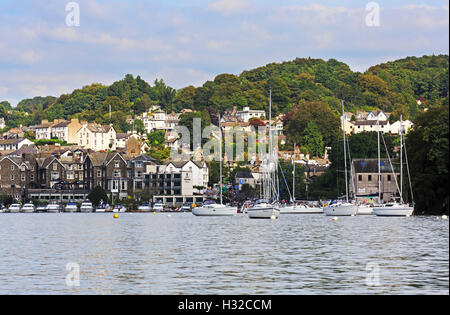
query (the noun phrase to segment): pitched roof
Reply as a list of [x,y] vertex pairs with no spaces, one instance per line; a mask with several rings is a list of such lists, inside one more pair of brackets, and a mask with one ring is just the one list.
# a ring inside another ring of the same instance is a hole
[[[354,159],[353,162],[353,166],[356,174],[357,173],[378,173],[378,159]],[[392,169],[388,159],[380,159],[380,169],[381,173],[392,173]],[[398,171],[397,167],[395,166],[394,165],[394,170]]]

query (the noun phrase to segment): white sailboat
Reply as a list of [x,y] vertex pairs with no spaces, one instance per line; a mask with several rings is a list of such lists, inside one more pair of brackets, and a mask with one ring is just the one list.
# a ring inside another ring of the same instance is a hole
[[344,110],[344,102],[342,99],[342,121],[344,140],[344,172],[346,193],[346,197],[345,201],[340,200],[332,203],[324,207],[323,211],[325,215],[330,216],[353,216],[357,214],[358,208],[356,204],[349,202],[348,186],[347,171],[347,165],[346,144],[345,123],[344,119],[345,115]]
[[300,204],[300,205],[295,202],[295,153],[296,145],[294,142],[294,154],[292,160],[293,170],[292,175],[293,173],[292,192],[291,201],[291,205],[280,206],[276,208],[280,211],[280,214],[323,214],[323,209],[319,207],[312,207],[308,205],[304,204]]
[[221,119],[219,114],[219,123],[220,145],[220,150],[219,148],[220,156],[219,166],[220,170],[220,204],[218,204],[213,200],[206,200],[201,207],[193,208],[191,213],[196,216],[232,216],[237,215],[237,207],[233,207],[227,206],[223,204],[222,183],[222,132],[220,120]]
[[274,198],[276,195],[276,184],[275,180],[277,181],[276,171],[277,165],[274,160],[274,153],[278,158],[278,153],[272,149],[272,132],[271,109],[271,96],[272,92],[270,89],[269,106],[269,143],[268,156],[263,163],[263,178],[264,198],[256,201],[253,207],[246,210],[249,218],[256,219],[275,219],[279,217],[280,212],[273,203],[273,200],[278,200],[278,198]]
[[[400,194],[400,202],[385,203],[381,203],[373,208],[373,211],[376,216],[402,216],[400,217],[413,215],[414,207],[404,203],[403,196],[403,130],[403,122],[401,116],[400,137],[400,187],[397,186]],[[391,164],[391,168],[394,174],[395,181],[397,182],[395,174]],[[406,158],[407,167],[408,165],[407,156]],[[409,166],[408,169],[408,178],[409,176]],[[379,171],[379,178],[380,176],[380,169]],[[380,186],[379,188],[379,194],[380,192]],[[389,154],[388,157],[390,162]],[[412,190],[411,193],[412,196]]]

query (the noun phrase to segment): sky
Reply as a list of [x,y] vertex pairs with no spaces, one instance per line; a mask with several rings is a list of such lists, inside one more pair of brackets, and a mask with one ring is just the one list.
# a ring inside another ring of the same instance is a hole
[[[22,99],[48,95],[57,96],[92,83],[111,84],[128,74],[139,75],[151,85],[156,78],[162,78],[170,86],[179,89],[189,85],[199,86],[221,73],[238,73],[274,62],[290,61],[298,57],[333,58],[348,64],[352,70],[362,72],[372,65],[405,57],[449,53],[449,2],[440,0],[417,1],[413,0],[367,1],[345,0],[314,1],[274,0],[89,0],[68,1],[56,0],[0,0],[0,101],[7,100],[14,106]],[[69,3],[74,2],[79,8],[78,14]]]

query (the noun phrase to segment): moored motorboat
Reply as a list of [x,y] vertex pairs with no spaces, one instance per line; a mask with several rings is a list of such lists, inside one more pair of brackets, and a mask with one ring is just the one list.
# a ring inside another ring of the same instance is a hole
[[80,207],[80,212],[87,213],[93,212],[94,210],[92,203],[93,202],[88,201],[84,201],[84,203],[83,201]]
[[70,212],[68,213],[76,212],[78,211],[78,207],[76,203],[74,203],[70,202],[66,204],[63,209],[64,212]]
[[58,204],[48,204],[46,208],[46,212],[51,213],[59,213],[60,211],[60,205]]
[[31,213],[35,212],[35,207],[33,203],[27,203],[25,204],[24,204],[21,210],[21,212],[26,213]]
[[95,212],[98,213],[108,212],[112,211],[112,208],[108,205],[110,204],[105,203],[101,203],[95,208]]
[[13,204],[11,204],[8,209],[8,212],[12,213],[16,213],[20,212],[21,208],[22,208],[21,204],[15,203]]

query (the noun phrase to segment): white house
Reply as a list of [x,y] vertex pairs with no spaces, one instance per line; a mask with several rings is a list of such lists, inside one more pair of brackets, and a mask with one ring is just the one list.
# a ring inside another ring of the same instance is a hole
[[236,112],[236,117],[240,118],[243,122],[248,122],[250,119],[255,118],[260,118],[264,119],[266,117],[265,115],[265,111],[263,110],[252,110],[248,107],[244,107],[243,110],[239,111]]
[[48,120],[42,120],[41,124],[35,127],[35,138],[36,140],[47,139],[51,139],[52,135],[52,129],[53,123],[49,123]]
[[21,138],[19,139],[0,139],[0,151],[14,151],[19,150],[22,146],[26,145],[30,145],[34,143],[33,142],[25,138]]
[[88,124],[83,124],[80,130],[78,130],[77,135],[78,140],[77,144],[82,147],[87,149],[91,149],[95,151],[101,151],[116,150],[116,138],[117,140],[116,132],[112,125],[101,125],[94,123]]

